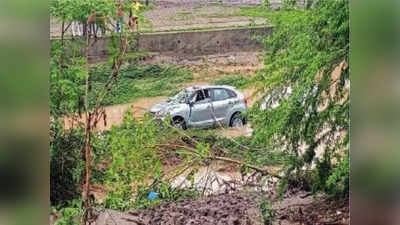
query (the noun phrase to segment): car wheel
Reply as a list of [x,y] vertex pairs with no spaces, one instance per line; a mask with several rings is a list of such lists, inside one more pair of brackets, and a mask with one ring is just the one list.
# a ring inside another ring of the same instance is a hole
[[236,113],[232,116],[230,124],[232,128],[233,127],[241,127],[245,124],[244,120],[241,116],[240,113]]
[[173,127],[185,130],[187,129],[186,124],[183,118],[181,117],[177,117],[173,119],[172,124]]

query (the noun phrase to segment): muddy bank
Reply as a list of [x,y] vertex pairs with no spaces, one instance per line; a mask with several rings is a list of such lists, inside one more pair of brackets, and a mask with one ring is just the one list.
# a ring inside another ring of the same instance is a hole
[[101,213],[93,225],[106,225],[111,224],[128,225],[224,225],[262,225],[262,218],[259,212],[257,203],[249,197],[241,194],[222,194],[207,197],[200,199],[188,199],[178,203],[169,203],[163,204],[152,209],[144,210],[136,210],[125,213],[121,213],[107,210]]
[[275,200],[273,204],[273,217],[274,215],[273,225],[304,225],[302,224],[311,225],[334,225],[332,224],[341,225],[350,224],[349,199],[337,199],[322,195],[313,196],[308,193],[302,191],[298,191],[288,195],[281,201]]
[[[256,193],[237,193],[214,195],[198,199],[187,199],[180,202],[172,203],[165,203],[151,209],[138,210],[134,210],[127,212],[119,212],[111,210],[104,210],[99,212],[95,221],[94,225],[202,225],[263,225],[264,221],[260,208],[261,199],[265,199],[269,196]],[[302,191],[297,191],[287,196],[281,202],[276,199],[271,202],[272,206],[268,211],[271,216],[269,222],[274,225],[308,225],[349,224],[349,200],[337,200],[322,195],[312,196]]]
[[[113,125],[120,125],[123,121],[123,117],[124,113],[128,111],[132,113],[135,117],[139,119],[143,117],[146,112],[150,109],[150,107],[167,99],[167,97],[162,96],[158,97],[154,97],[140,98],[131,103],[104,107],[106,117],[101,117],[95,129],[98,131],[110,130]],[[85,113],[80,116],[77,115],[73,116],[66,116],[63,118],[64,128],[68,130],[69,129],[73,128],[85,123]]]

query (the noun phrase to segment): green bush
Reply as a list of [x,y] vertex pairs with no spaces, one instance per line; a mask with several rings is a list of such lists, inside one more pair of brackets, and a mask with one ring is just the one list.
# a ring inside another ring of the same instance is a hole
[[261,201],[260,205],[260,209],[263,219],[263,224],[266,225],[271,225],[275,217],[275,211],[272,206],[267,200],[263,198]]
[[[117,78],[116,83],[108,93],[102,103],[103,106],[118,104],[127,103],[137,98],[144,97],[169,96],[178,91],[179,84],[183,84],[192,80],[192,75],[190,71],[176,66],[161,65],[141,66],[135,64],[131,64],[121,70],[118,78]],[[104,85],[108,80],[112,70],[107,66],[103,65],[91,68],[90,73],[91,88],[90,97],[91,102],[95,102],[98,94],[102,89]]]
[[68,202],[67,206],[60,209],[59,212],[62,216],[56,221],[54,225],[80,225],[81,223],[81,215],[82,217],[84,211],[83,206],[83,201],[79,199],[75,199]]
[[347,197],[349,194],[349,175],[350,171],[349,156],[348,151],[344,156],[340,158],[339,162],[336,164],[332,164],[331,159],[332,159],[330,151],[327,150],[324,155],[323,159],[317,161],[316,178],[313,189],[316,190],[322,190],[328,193],[337,197]]
[[[348,163],[345,157],[339,158],[336,165],[330,164],[335,155],[327,153],[325,160],[319,162],[314,176],[301,172],[305,166],[309,168],[310,164],[314,161],[316,148],[322,143],[329,142],[332,149],[339,149],[344,152],[348,151],[349,105],[349,98],[342,100],[346,90],[344,86],[346,80],[349,80],[349,70],[346,66],[341,73],[340,80],[333,80],[330,73],[343,61],[348,64],[349,56],[349,0],[332,1],[328,0],[319,0],[311,10],[297,10],[293,9],[268,15],[268,19],[275,25],[273,34],[263,39],[263,43],[268,47],[264,69],[254,79],[256,85],[265,99],[273,100],[266,103],[266,110],[260,108],[260,104],[256,104],[250,111],[249,116],[254,130],[252,142],[271,150],[282,151],[286,154],[285,166],[287,179],[284,186],[291,185],[291,181],[296,180],[301,185],[306,187],[315,182],[314,189],[320,190],[333,194],[337,194],[342,191],[346,192],[348,183]],[[326,93],[330,93],[333,83],[337,83],[337,95],[334,99],[329,97],[327,107],[323,110],[319,110],[320,105],[326,101]],[[346,131],[345,141],[331,141],[336,133]],[[305,156],[299,150],[302,143],[308,145]],[[327,127],[332,128],[320,138],[316,138]],[[315,76],[321,72],[321,78],[317,80]],[[294,1],[285,1],[290,6]],[[273,108],[274,103],[280,103]],[[291,92],[287,92],[290,86]]]
[[[135,208],[149,208],[164,202],[177,202],[184,199],[191,198],[200,197],[200,192],[196,190],[189,189],[173,188],[170,184],[163,182],[156,182],[152,187],[145,186],[141,186],[136,197],[134,205]],[[148,200],[148,195],[150,191],[155,192],[159,194],[157,198],[153,200]]]
[[234,75],[236,76],[224,77],[219,79],[215,81],[215,84],[218,85],[226,85],[233,86],[233,87],[241,89],[246,88],[249,86],[250,82],[250,78],[246,76],[240,75]]
[[80,196],[79,189],[80,189],[79,185],[84,166],[81,154],[83,143],[83,132],[80,130],[76,130],[64,131],[59,121],[51,121],[50,128],[50,200],[52,205],[64,205],[68,203],[68,201],[78,198]]

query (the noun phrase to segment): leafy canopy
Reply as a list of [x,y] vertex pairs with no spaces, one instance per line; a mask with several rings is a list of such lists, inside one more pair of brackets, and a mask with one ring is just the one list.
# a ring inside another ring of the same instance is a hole
[[[349,81],[348,61],[349,53],[349,13],[348,0],[319,0],[311,10],[296,10],[292,9],[284,13],[272,14],[269,19],[275,26],[273,34],[262,40],[269,50],[265,60],[265,68],[255,78],[258,89],[265,97],[257,106],[252,108],[251,118],[254,129],[254,142],[275,149],[280,149],[287,153],[292,160],[288,161],[287,169],[288,175],[292,172],[299,174],[303,166],[311,164],[315,157],[315,150],[322,144],[326,144],[325,151],[332,150],[329,160],[336,158],[339,162],[347,157],[343,152],[348,152],[349,103],[348,92],[346,85]],[[328,180],[328,186],[332,186],[332,182],[343,179],[330,177],[338,164],[333,164],[326,168],[328,176],[320,176],[322,185]],[[339,77],[332,76],[332,71],[336,68],[340,68]]]

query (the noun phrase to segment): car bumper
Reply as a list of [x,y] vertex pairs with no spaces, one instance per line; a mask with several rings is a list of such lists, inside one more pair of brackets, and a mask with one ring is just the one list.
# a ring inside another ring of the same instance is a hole
[[168,116],[166,115],[160,115],[153,112],[149,112],[151,116],[152,116],[154,120],[159,120],[164,121],[166,120]]

